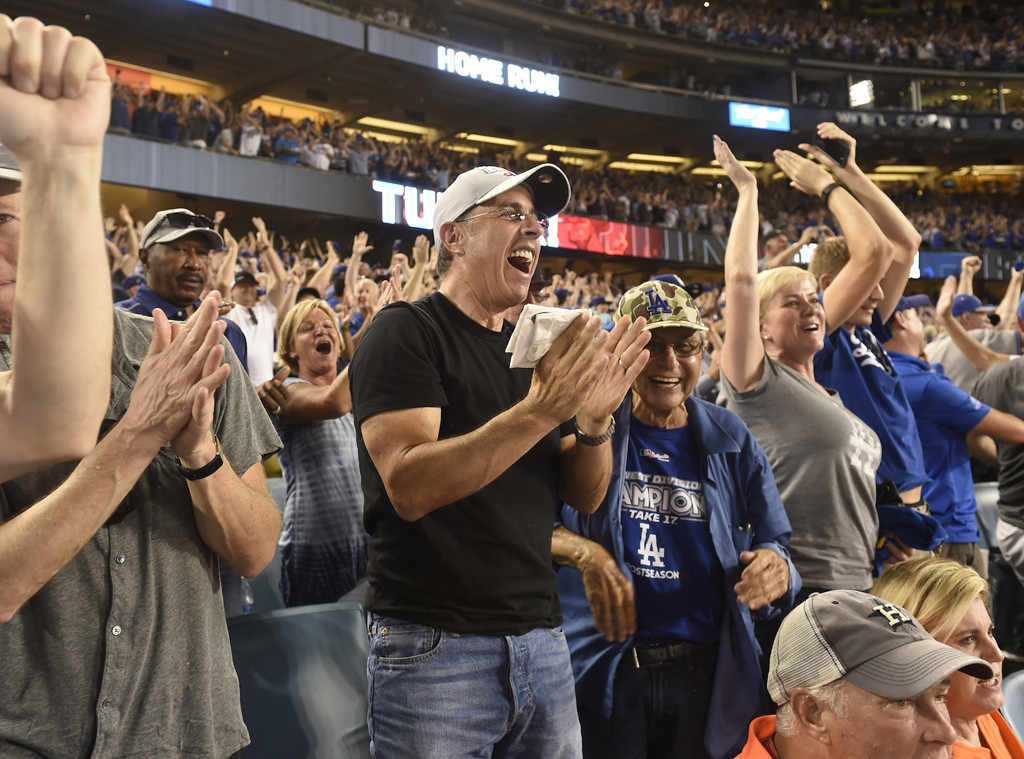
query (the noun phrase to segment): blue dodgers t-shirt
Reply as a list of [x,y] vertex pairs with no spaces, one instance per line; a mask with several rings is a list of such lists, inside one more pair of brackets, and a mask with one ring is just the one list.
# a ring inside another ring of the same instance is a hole
[[967,433],[979,424],[992,409],[959,388],[943,373],[941,365],[931,365],[913,356],[894,352],[890,354],[916,418],[927,473],[931,480],[924,488],[924,495],[929,504],[931,513],[947,532],[949,542],[958,543],[977,542],[979,538],[976,516],[977,506],[966,438]]
[[818,382],[837,391],[846,407],[874,430],[882,444],[882,458],[876,477],[877,481],[893,480],[901,492],[926,484],[928,480],[914,415],[896,371],[882,344],[889,339],[888,331],[875,310],[871,328],[856,327],[852,332],[842,326],[826,338],[823,348],[814,357],[814,370]]
[[724,575],[713,546],[695,442],[689,428],[663,429],[647,425],[632,417],[621,507],[621,517],[625,561],[633,576],[638,620],[637,640],[648,642],[685,640],[697,643],[717,643],[721,633]]

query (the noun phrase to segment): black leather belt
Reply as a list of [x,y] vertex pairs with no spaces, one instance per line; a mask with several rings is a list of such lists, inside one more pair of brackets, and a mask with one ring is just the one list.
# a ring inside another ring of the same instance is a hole
[[641,645],[632,649],[632,660],[635,668],[665,666],[676,662],[689,660],[706,661],[716,654],[718,646],[714,644],[698,644],[685,641],[676,642],[654,645]]

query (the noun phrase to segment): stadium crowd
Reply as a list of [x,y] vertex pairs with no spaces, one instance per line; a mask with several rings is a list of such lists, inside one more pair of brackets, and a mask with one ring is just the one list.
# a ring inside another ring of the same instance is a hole
[[[704,285],[667,273],[642,282],[541,268],[541,239],[550,218],[571,206],[572,184],[561,168],[454,165],[435,206],[431,239],[376,255],[365,231],[348,241],[286,239],[260,216],[246,220],[175,207],[138,221],[126,206],[104,219],[98,197],[112,84],[94,44],[32,19],[0,17],[0,526],[0,755],[233,757],[249,744],[225,620],[228,584],[261,573],[280,548],[282,596],[292,606],[335,601],[361,585],[369,640],[367,728],[372,755],[387,757],[522,756],[564,759],[635,756],[792,759],[1024,757],[1024,746],[1001,711],[1004,655],[993,634],[989,563],[979,532],[971,455],[997,467],[999,482],[998,544],[1008,580],[1024,578],[1024,456],[1023,267],[1015,270],[1000,304],[985,304],[974,293],[975,257],[931,299],[905,291],[923,230],[857,165],[856,140],[831,122],[818,125],[818,137],[846,142],[845,166],[808,143],[772,154],[790,184],[764,188],[717,134],[711,145],[728,182],[708,205],[707,225],[728,238],[722,280]],[[164,138],[199,146],[236,116],[204,100],[138,93],[135,114],[149,131],[171,107],[179,131]],[[243,110],[236,123],[257,127],[280,161],[301,155],[295,128]],[[761,207],[761,190],[813,220],[795,240]],[[278,452],[286,486],[283,516],[268,491],[264,465]],[[817,243],[808,269],[791,265],[807,228]],[[350,161],[361,137],[335,134]]]
[[900,14],[863,16],[837,10],[829,14],[817,8],[812,12],[794,8],[786,9],[765,0],[723,3],[688,3],[659,0],[550,0],[548,4],[559,6],[567,12],[586,15],[611,23],[712,44],[760,49],[800,56],[844,60],[883,65],[925,67],[964,70],[1020,71],[1024,61],[1021,48],[1024,18],[1016,4],[968,3],[946,8],[914,9]]
[[[444,191],[453,177],[477,164],[499,165],[519,172],[529,167],[529,162],[512,154],[481,149],[478,154],[456,152],[416,139],[385,141],[342,125],[340,121],[293,120],[268,114],[261,108],[242,107],[237,113],[230,101],[217,104],[200,95],[175,96],[159,91],[133,90],[114,81],[110,130],[243,156],[261,157],[322,170],[335,170]],[[573,200],[567,211],[576,215],[723,235],[732,220],[734,205],[716,179],[563,166],[573,185]],[[975,194],[909,189],[895,195],[922,234],[924,247],[937,250],[1010,250],[1024,248],[1024,222],[1019,215],[1020,197],[1015,194]],[[765,233],[775,229],[795,239],[806,229],[834,223],[825,212],[773,185],[765,189],[762,205]]]

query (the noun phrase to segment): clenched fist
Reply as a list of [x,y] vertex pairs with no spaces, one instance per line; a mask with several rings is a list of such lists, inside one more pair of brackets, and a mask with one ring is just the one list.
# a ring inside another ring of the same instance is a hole
[[24,164],[50,160],[63,160],[66,149],[101,149],[110,113],[110,82],[101,53],[90,40],[73,36],[63,27],[45,26],[37,19],[24,17],[13,20],[0,13],[0,114],[0,141]]

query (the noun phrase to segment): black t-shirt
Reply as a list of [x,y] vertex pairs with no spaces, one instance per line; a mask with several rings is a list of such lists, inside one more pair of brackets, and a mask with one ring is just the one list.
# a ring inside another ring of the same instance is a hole
[[[496,479],[474,495],[441,508],[413,523],[397,516],[360,435],[362,422],[381,411],[438,406],[441,410],[440,440],[472,432],[524,398],[530,387],[532,370],[509,369],[509,355],[504,352],[513,327],[506,322],[498,333],[475,323],[439,292],[413,304],[397,303],[379,313],[362,341],[350,369],[366,526],[370,535],[368,608],[374,612],[459,632],[504,635],[560,625],[561,617],[550,550],[553,525],[559,509],[560,429],[555,429]],[[463,463],[451,460],[446,466],[459,467]]]
[[[975,398],[997,410],[1020,417],[1024,415],[1024,358],[997,364],[980,375],[974,385],[971,393]],[[999,455],[999,510],[1001,518],[1019,528],[1024,529],[1024,445],[1001,442],[997,444]]]

